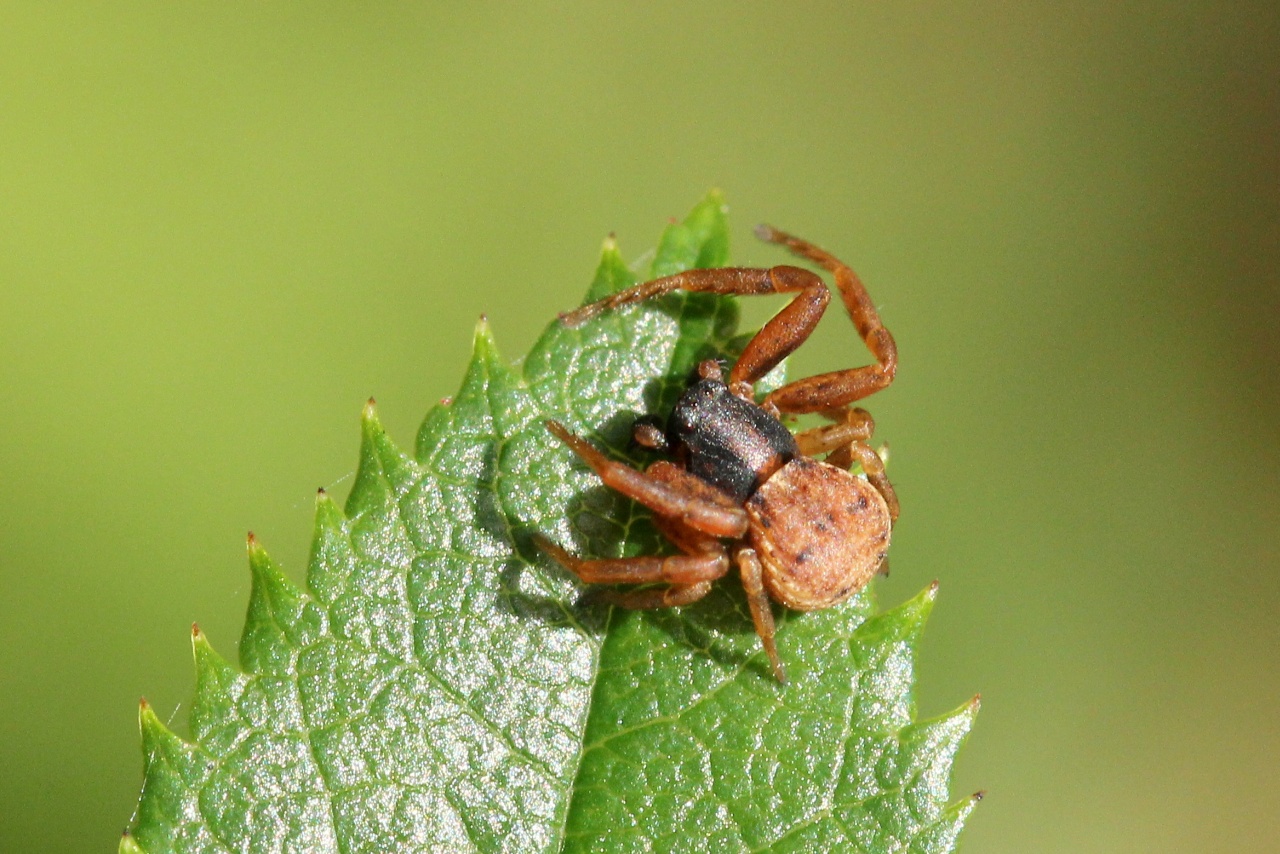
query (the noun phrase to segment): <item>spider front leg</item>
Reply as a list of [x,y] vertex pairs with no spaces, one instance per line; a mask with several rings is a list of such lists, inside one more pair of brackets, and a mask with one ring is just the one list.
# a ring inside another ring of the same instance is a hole
[[696,269],[639,284],[561,316],[562,322],[569,326],[576,326],[610,309],[658,297],[677,290],[739,296],[795,293],[795,298],[765,324],[759,333],[747,344],[730,374],[729,384],[736,394],[750,399],[750,388],[806,340],[816,327],[830,300],[830,292],[825,283],[812,271],[784,265],[771,268],[730,268]]
[[[782,412],[799,413],[821,412],[844,406],[866,397],[890,385],[896,375],[897,351],[893,337],[883,325],[874,304],[858,276],[844,263],[816,245],[766,225],[756,228],[756,235],[764,240],[781,244],[794,253],[818,264],[832,273],[846,309],[860,336],[875,359],[875,364],[817,375],[789,383],[771,393],[765,400]],[[767,325],[756,338],[762,337],[768,329]]]
[[638,584],[667,581],[669,587],[606,595],[611,604],[633,609],[643,609],[684,605],[700,599],[711,590],[711,582],[726,574],[729,568],[729,559],[723,548],[697,554],[587,560],[577,557],[540,536],[535,538],[535,543],[585,583],[619,583]]
[[[540,536],[535,536],[536,544],[586,583],[638,584],[666,582],[669,586],[623,593],[608,590],[603,596],[611,604],[630,609],[647,609],[687,605],[704,597],[711,589],[711,582],[726,574],[730,566],[727,552],[716,537],[701,531],[681,519],[658,515],[652,518],[656,528],[684,553],[679,555],[586,560],[575,556]],[[679,484],[683,482],[671,476],[686,474],[669,463],[659,462],[656,481]],[[690,498],[697,499],[706,487],[695,480]]]
[[570,432],[557,421],[547,421],[547,429],[562,440],[592,468],[606,485],[648,507],[660,516],[678,518],[691,528],[714,537],[740,537],[747,532],[748,521],[746,512],[727,497],[699,479],[670,463],[661,461],[642,472],[607,457],[589,443]]

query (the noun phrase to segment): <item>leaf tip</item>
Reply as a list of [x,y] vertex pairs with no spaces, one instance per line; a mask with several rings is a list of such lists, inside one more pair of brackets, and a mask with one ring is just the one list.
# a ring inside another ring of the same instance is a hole
[[248,538],[247,551],[251,570],[257,575],[274,574],[274,567],[270,557],[265,547],[259,539],[251,532]]
[[191,639],[193,654],[198,664],[210,655],[217,655],[213,649],[208,637],[196,623],[192,623]]
[[473,340],[473,359],[487,362],[497,357],[497,350],[490,325],[486,314],[481,314],[475,328]]
[[980,790],[970,795],[970,800],[972,804],[976,804],[984,799],[987,794],[985,790]]
[[266,580],[274,582],[278,579],[283,580],[281,573],[275,566],[264,545],[251,533],[249,537],[248,554],[250,569],[255,579]]
[[246,536],[246,550],[252,562],[266,551],[253,531],[249,531]]
[[979,692],[971,699],[968,705],[970,713],[975,715],[981,709],[981,695]]
[[325,488],[321,488],[317,490],[315,498],[315,508],[318,515],[322,518],[327,518],[327,515],[331,513],[337,509],[337,504]]
[[912,599],[907,600],[899,606],[902,611],[913,613],[916,621],[923,625],[933,610],[933,603],[938,601],[938,583],[935,579],[932,584],[922,590]]
[[375,398],[371,397],[366,401],[362,410],[362,421],[367,424],[371,423],[376,424],[378,419],[377,414],[377,406]]
[[167,728],[157,715],[154,708],[143,696],[139,701],[139,726],[142,733],[145,745],[149,739],[154,739],[167,733]]
[[122,833],[118,849],[118,854],[143,854],[143,850],[133,837],[130,831],[126,828]]

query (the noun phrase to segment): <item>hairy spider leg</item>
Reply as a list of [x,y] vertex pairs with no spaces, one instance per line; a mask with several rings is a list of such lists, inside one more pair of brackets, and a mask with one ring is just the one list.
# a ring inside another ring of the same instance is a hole
[[748,519],[745,511],[698,478],[669,463],[653,465],[649,471],[642,472],[607,457],[589,443],[570,432],[557,421],[546,421],[549,431],[562,440],[592,468],[606,485],[648,507],[659,515],[678,518],[691,528],[716,537],[742,537],[747,531]]
[[631,610],[649,610],[668,607],[677,607],[691,604],[705,597],[712,589],[712,582],[701,582],[696,584],[674,585],[664,588],[644,589],[630,592],[606,591],[599,595],[604,601],[615,606]]
[[695,556],[647,557],[589,560],[578,558],[541,536],[534,536],[535,543],[585,583],[641,583],[667,581],[669,586],[626,593],[607,591],[601,597],[611,604],[630,609],[649,609],[689,604],[707,595],[711,589],[711,582],[727,573],[729,566],[727,556],[723,551],[718,555],[707,553]]
[[[797,296],[763,326],[747,345],[730,374],[730,387],[739,395],[746,396],[745,385],[753,385],[802,344],[814,330],[829,301],[831,295],[825,283],[811,271],[784,265],[771,268],[724,268],[691,270],[636,285],[561,316],[562,322],[574,327],[604,312],[623,305],[651,299],[678,290],[742,296],[793,293]],[[765,404],[783,412],[800,413],[820,412],[850,404],[890,385],[896,375],[897,355],[895,340],[882,323],[866,288],[852,269],[818,246],[764,224],[755,229],[758,238],[778,244],[831,272],[851,320],[874,359],[874,364],[822,374],[790,382],[769,394]]]
[[775,640],[776,630],[769,597],[763,585],[763,567],[754,549],[745,546],[736,549],[734,557],[738,565],[754,625],[771,664],[776,680],[785,684],[786,676],[777,652]]
[[813,244],[767,225],[761,225],[756,228],[756,235],[764,240],[782,245],[795,254],[814,262],[833,274],[839,292],[849,315],[866,346],[876,360],[875,364],[817,375],[794,381],[770,393],[766,400],[783,412],[796,413],[819,412],[846,405],[866,397],[890,385],[896,375],[897,351],[893,337],[883,325],[866,288],[853,270],[829,253]]
[[677,290],[740,296],[797,293],[796,297],[768,322],[746,346],[731,372],[729,384],[736,394],[749,397],[744,385],[753,385],[805,341],[816,327],[830,300],[830,292],[824,281],[813,272],[796,267],[784,265],[771,268],[723,268],[691,270],[636,285],[560,316],[565,325],[576,326],[601,313],[619,306],[655,298]]
[[866,479],[884,497],[889,513],[891,526],[896,524],[901,508],[894,489],[886,473],[884,462],[877,452],[863,441],[855,441],[847,445],[848,452],[861,466]]
[[872,416],[863,408],[848,407],[822,413],[826,417],[838,423],[806,430],[795,434],[795,438],[801,453],[807,456],[814,456],[835,451],[854,441],[867,441],[873,436],[875,424]]
[[849,470],[855,462],[860,464],[868,481],[884,498],[889,511],[891,524],[896,523],[900,510],[900,505],[894,489],[887,475],[883,460],[868,443],[874,432],[874,421],[868,411],[855,407],[848,407],[844,409],[824,412],[825,418],[840,419],[836,424],[814,428],[795,434],[802,455],[811,456],[827,452],[826,463]]
[[730,565],[727,554],[722,549],[717,552],[703,552],[695,555],[649,556],[607,559],[584,559],[575,556],[539,535],[535,540],[537,545],[586,583],[607,584],[637,584],[664,582],[674,585],[689,585],[716,580],[727,573]]

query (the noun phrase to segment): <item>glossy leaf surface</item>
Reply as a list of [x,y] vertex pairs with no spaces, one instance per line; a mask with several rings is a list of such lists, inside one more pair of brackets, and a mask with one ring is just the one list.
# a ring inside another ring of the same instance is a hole
[[[581,586],[532,546],[535,532],[593,556],[648,553],[663,547],[644,511],[601,486],[542,425],[553,417],[620,457],[643,463],[626,444],[635,415],[668,410],[697,361],[737,351],[735,301],[679,294],[605,315],[575,330],[553,322],[520,366],[504,363],[484,322],[459,393],[427,414],[411,454],[383,432],[372,404],[365,410],[358,476],[343,508],[321,494],[306,585],[296,586],[251,537],[249,549],[253,586],[237,669],[194,631],[197,683],[189,741],[174,734],[144,704],[141,716],[146,773],[138,813],[121,851],[794,851],[949,852],[975,799],[947,806],[950,764],[974,717],[976,702],[932,722],[915,723],[911,694],[914,645],[933,602],[933,590],[877,617],[865,592],[840,608],[803,615],[780,612],[779,648],[792,681],[783,687],[771,679],[737,582],[726,580],[704,601],[679,611],[615,612],[582,596]],[[643,278],[726,263],[728,242],[722,202],[714,194],[666,231]],[[587,300],[629,285],[638,278],[609,240]]]

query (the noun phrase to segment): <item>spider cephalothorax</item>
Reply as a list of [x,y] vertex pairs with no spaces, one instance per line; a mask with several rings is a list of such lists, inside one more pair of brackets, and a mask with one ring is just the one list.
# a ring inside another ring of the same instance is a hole
[[[764,240],[779,243],[830,271],[851,319],[875,359],[875,364],[800,379],[780,387],[756,403],[754,384],[805,341],[816,326],[831,296],[826,284],[815,273],[795,267],[698,269],[643,283],[562,316],[562,323],[574,326],[609,309],[679,290],[741,295],[798,293],[747,345],[725,381],[716,361],[702,362],[696,379],[679,399],[663,432],[647,419],[636,423],[636,442],[671,455],[641,471],[611,459],[554,420],[547,425],[611,487],[652,509],[656,526],[680,551],[677,555],[584,560],[539,537],[539,544],[586,583],[664,583],[660,586],[612,595],[612,602],[630,609],[685,605],[706,596],[713,581],[738,566],[756,628],[778,680],[786,681],[774,640],[774,624],[769,598],[795,610],[814,610],[837,604],[862,588],[882,568],[899,505],[879,455],[867,444],[875,427],[870,414],[851,404],[891,384],[896,370],[896,347],[858,277],[845,264],[812,244],[763,225],[756,232]],[[793,435],[778,418],[782,414],[818,413],[835,423]],[[863,469],[860,477],[848,471],[856,461]]]

